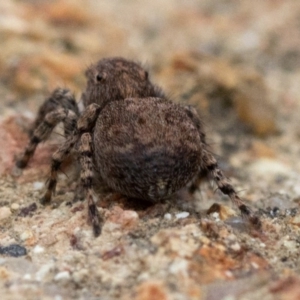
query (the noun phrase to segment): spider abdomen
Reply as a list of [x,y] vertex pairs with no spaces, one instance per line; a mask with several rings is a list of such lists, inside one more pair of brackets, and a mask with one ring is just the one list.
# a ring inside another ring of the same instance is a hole
[[104,107],[98,117],[93,135],[95,151],[95,165],[102,178],[110,188],[127,196],[156,201],[168,197],[186,185],[198,172],[201,158],[201,148],[200,137],[196,127],[182,106],[173,103],[168,100],[159,98],[131,98],[127,99],[111,102]]

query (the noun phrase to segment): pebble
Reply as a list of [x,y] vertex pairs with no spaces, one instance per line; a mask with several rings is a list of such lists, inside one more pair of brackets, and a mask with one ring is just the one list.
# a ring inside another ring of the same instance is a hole
[[220,216],[218,212],[214,212],[210,215],[217,221],[220,221]]
[[0,266],[5,264],[7,261],[5,258],[0,258]]
[[31,231],[27,230],[25,231],[20,234],[20,238],[23,242],[24,241],[32,237],[33,237],[33,233]]
[[291,250],[295,250],[297,247],[296,248],[296,243],[294,241],[290,240],[285,240],[283,243],[283,244],[287,249]]
[[164,219],[171,220],[172,216],[170,213],[166,213],[164,216]]
[[259,267],[259,265],[257,263],[253,262],[251,262],[251,264],[254,269],[258,269]]
[[41,267],[35,275],[35,280],[40,281],[42,281],[54,268],[54,263],[52,262],[47,264],[46,264]]
[[27,206],[22,208],[19,213],[19,216],[24,217],[26,217],[31,214],[31,213],[37,209],[37,205],[35,202]]
[[33,253],[38,254],[43,253],[45,250],[42,246],[38,245],[36,245],[33,249]]
[[[225,270],[225,273],[226,277],[231,278],[233,278],[234,277],[232,272],[227,270],[226,272]],[[226,298],[223,298],[227,300],[228,300],[227,296]]]
[[291,169],[286,165],[285,164],[273,159],[265,158],[260,158],[262,159],[258,159],[253,163],[249,166],[249,172],[258,176],[265,178],[269,176],[275,176],[279,174],[286,175],[287,175],[291,173]]
[[189,216],[189,212],[182,212],[178,213],[175,215],[177,219],[181,219],[186,218]]
[[44,182],[37,181],[33,183],[33,189],[35,190],[39,190],[43,189],[45,185]]
[[300,226],[300,215],[296,215],[296,216],[292,218],[291,223],[294,225]]
[[87,269],[81,269],[81,270],[74,272],[72,275],[73,278],[76,283],[80,283],[80,282],[84,281],[84,279],[88,277],[89,273]]
[[237,217],[233,216],[235,217],[231,217],[226,220],[225,219],[225,223],[234,228],[240,231],[246,231],[247,229],[247,224],[246,220],[241,217]]
[[113,231],[118,228],[128,228],[126,229],[132,228],[137,224],[139,220],[139,216],[138,215],[135,211],[129,210],[124,210],[120,207],[119,206],[115,206],[112,210],[108,220],[111,222],[106,222],[105,226],[109,231]]
[[15,211],[19,209],[20,207],[20,205],[16,203],[13,203],[11,206],[11,210]]
[[176,259],[176,260],[172,262],[169,269],[170,273],[175,274],[179,273],[183,273],[183,274],[187,273],[188,266],[188,262],[186,260],[182,259]]
[[217,221],[221,220],[225,220],[234,215],[235,214],[234,210],[227,206],[216,203],[215,203],[207,210],[207,214],[211,214]]
[[3,220],[4,220],[10,217],[12,213],[9,207],[4,206],[0,208],[0,221]]
[[55,281],[65,281],[70,279],[70,273],[67,271],[64,271],[57,273],[54,278]]
[[28,281],[32,280],[32,278],[31,274],[27,273],[23,276],[24,281],[25,280],[29,280]]
[[236,251],[240,251],[241,249],[241,248],[240,244],[236,242],[237,243],[235,243],[230,246],[232,250]]
[[24,247],[17,244],[13,244],[5,247],[0,247],[0,254],[8,255],[9,256],[16,257],[23,256],[27,254],[27,250]]
[[0,266],[0,281],[2,281],[2,282],[7,280],[10,276],[10,274],[9,270],[5,267]]

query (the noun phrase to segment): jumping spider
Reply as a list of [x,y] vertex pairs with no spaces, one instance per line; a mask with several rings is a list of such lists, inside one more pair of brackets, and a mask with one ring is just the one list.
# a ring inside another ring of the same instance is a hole
[[184,106],[174,103],[166,97],[161,89],[152,84],[146,71],[137,63],[120,58],[107,58],[101,60],[86,70],[87,86],[81,97],[85,108],[81,114],[72,93],[66,89],[56,89],[40,108],[31,133],[29,142],[22,156],[16,163],[17,167],[24,168],[32,156],[38,144],[47,139],[54,128],[58,123],[63,122],[66,136],[66,140],[52,156],[51,173],[47,185],[47,190],[41,201],[42,205],[50,202],[56,186],[58,172],[63,161],[71,154],[71,150],[75,150],[79,157],[80,167],[80,180],[88,202],[88,210],[95,236],[101,233],[102,220],[93,199],[93,183],[100,181],[111,189],[126,196],[156,202],[169,197],[194,179],[203,171],[208,173],[216,183],[218,188],[230,198],[244,216],[250,220],[256,227],[260,227],[260,221],[241,200],[228,180],[218,166],[216,159],[208,149],[202,124],[195,109],[190,106]]

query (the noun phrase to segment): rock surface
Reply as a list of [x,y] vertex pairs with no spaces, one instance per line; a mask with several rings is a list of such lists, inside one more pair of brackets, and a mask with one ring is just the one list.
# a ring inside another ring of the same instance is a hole
[[[1,41],[0,66],[0,139],[2,143],[0,151],[0,300],[21,299],[134,299],[138,300],[225,299],[300,299],[300,158],[299,110],[300,106],[300,37],[299,22],[300,4],[293,0],[216,1],[153,0],[148,2],[115,0],[111,1],[82,0],[24,1],[9,0],[0,2],[0,35]],[[14,162],[26,143],[28,130],[38,108],[51,89],[57,86],[67,86],[74,91],[78,100],[85,82],[84,70],[90,63],[112,54],[146,62],[154,81],[162,86],[174,100],[194,105],[203,117],[208,137],[214,151],[219,157],[220,164],[242,197],[262,218],[262,232],[250,230],[247,223],[221,194],[204,181],[192,197],[182,190],[173,202],[153,206],[131,201],[117,194],[100,195],[99,208],[106,218],[101,237],[95,239],[87,220],[86,202],[71,204],[75,189],[76,168],[65,168],[59,178],[56,197],[50,206],[42,207],[39,203],[48,174],[51,154],[63,138],[58,127],[50,140],[39,146],[34,157],[22,174],[15,173]]]

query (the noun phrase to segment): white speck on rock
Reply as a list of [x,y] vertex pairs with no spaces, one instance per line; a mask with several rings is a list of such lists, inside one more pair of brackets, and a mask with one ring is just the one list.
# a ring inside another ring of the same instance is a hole
[[236,251],[240,251],[241,249],[241,247],[239,243],[236,242],[234,243],[230,246],[232,250]]
[[178,213],[175,215],[177,219],[181,219],[186,218],[189,216],[189,212],[182,212]]
[[251,262],[252,267],[256,269],[259,269],[259,265],[257,263],[253,262]]
[[296,243],[294,241],[290,240],[285,240],[283,243],[284,246],[291,251],[294,250],[295,252],[296,247]]
[[37,254],[42,253],[43,253],[45,249],[39,245],[36,245],[33,250],[33,253]]
[[300,195],[300,186],[298,183],[297,185],[293,185],[293,189],[296,194],[299,195]]
[[171,220],[172,216],[170,213],[166,213],[164,216],[164,219]]
[[249,171],[253,174],[255,174],[264,178],[267,176],[275,176],[279,174],[289,174],[292,170],[286,165],[285,164],[272,159],[264,158],[260,158],[262,159],[255,160],[255,162],[249,166]]
[[64,271],[57,273],[54,278],[55,281],[65,281],[70,279],[70,273],[67,271]]
[[27,273],[23,276],[24,281],[25,280],[32,280],[32,278],[31,274]]
[[187,269],[188,265],[187,261],[182,259],[177,259],[171,264],[170,269],[170,273],[175,274],[179,273],[183,273],[183,274],[187,273]]
[[13,203],[11,206],[11,210],[15,211],[19,209],[20,207],[20,205],[16,203]]
[[246,230],[247,226],[247,224],[243,218],[239,217],[230,217],[229,219],[225,220],[225,223],[229,225],[234,228],[238,229],[240,231]]
[[0,221],[3,220],[4,220],[10,217],[12,213],[11,212],[10,208],[5,206],[3,207],[1,207],[0,210]]
[[25,231],[20,234],[20,238],[23,242],[24,241],[32,237],[33,237],[33,233],[31,231],[27,230]]
[[39,190],[43,189],[45,185],[44,182],[37,181],[33,183],[33,189],[35,190]]
[[89,273],[87,269],[82,269],[78,271],[73,273],[72,276],[75,282],[78,283],[83,282],[85,278],[88,278]]
[[35,114],[31,111],[27,110],[23,111],[22,113],[26,118],[33,119],[35,118]]
[[214,212],[210,215],[217,221],[220,221],[220,214],[218,212]]
[[145,272],[141,273],[138,277],[139,282],[140,281],[144,281],[149,279],[150,277],[149,273]]
[[232,272],[227,270],[226,272],[225,270],[225,275],[229,278],[233,278],[233,276]]
[[44,265],[43,265],[35,275],[35,279],[38,281],[42,281],[54,268],[54,264],[52,261],[51,263]]

